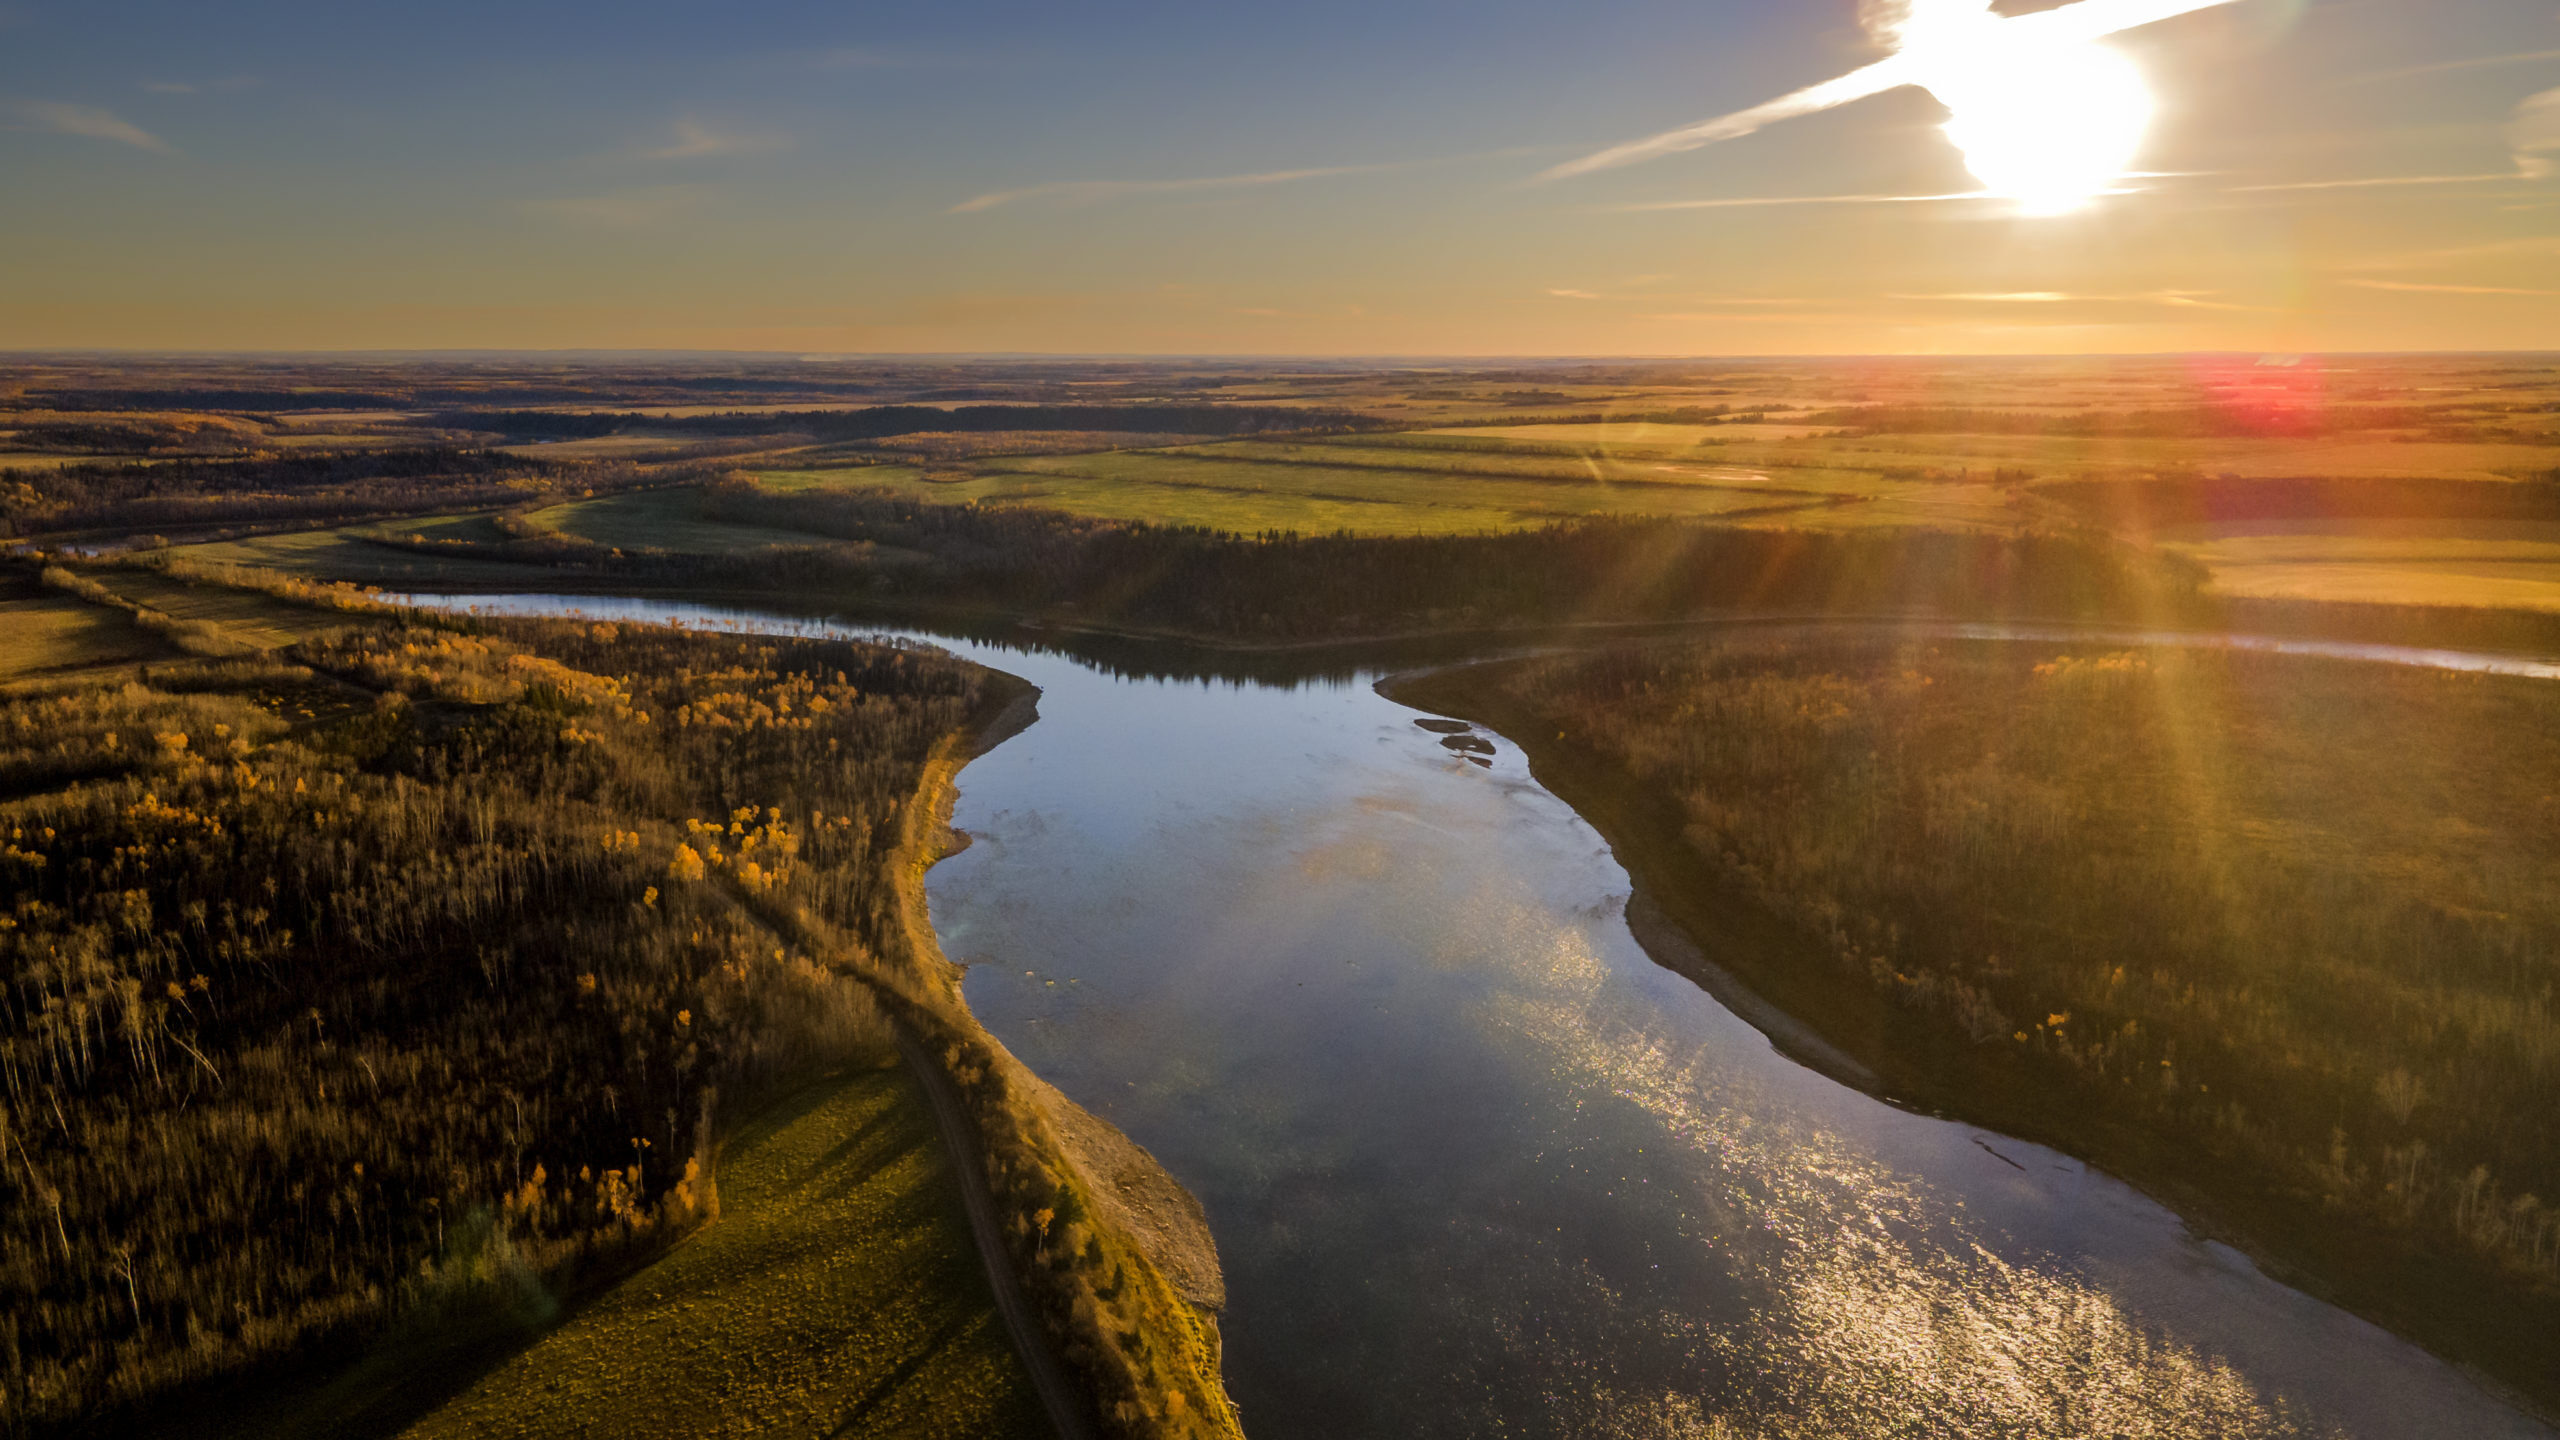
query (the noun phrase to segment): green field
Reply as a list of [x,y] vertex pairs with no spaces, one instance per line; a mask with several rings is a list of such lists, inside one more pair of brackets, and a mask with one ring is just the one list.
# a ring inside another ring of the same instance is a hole
[[924,1097],[904,1070],[868,1071],[817,1085],[781,1104],[729,1146],[719,1178],[720,1217],[404,1431],[413,1440],[513,1436],[685,1437],[732,1435],[986,1440],[1044,1435],[1044,1420],[997,1318]]
[[783,493],[874,488],[901,489],[922,480],[923,471],[909,465],[855,465],[842,467],[759,470],[754,473],[757,482],[768,489]]
[[467,553],[441,554],[415,552],[365,541],[366,532],[436,533],[429,528],[438,519],[459,527],[488,524],[486,516],[470,515],[401,522],[397,527],[374,526],[307,531],[170,547],[168,555],[209,564],[244,566],[397,589],[433,590],[446,585],[467,585],[488,588],[539,588],[545,581],[542,567],[475,557]]
[[262,649],[276,649],[345,625],[345,618],[329,611],[289,603],[258,592],[219,585],[189,583],[146,569],[128,568],[89,574],[121,597],[180,620],[217,623],[228,636]]
[[38,452],[0,452],[0,475],[12,470],[49,472],[80,465],[144,465],[157,463],[153,457],[82,452],[72,453]]
[[[830,475],[842,488],[880,488],[934,502],[1031,505],[1096,518],[1198,526],[1240,533],[1281,530],[1392,535],[1474,534],[1523,528],[1594,514],[1639,514],[1701,518],[1832,503],[1830,496],[1745,471],[1705,467],[1594,467],[1533,451],[1519,454],[1371,445],[1337,451],[1325,446],[1240,442],[1229,444],[1052,456],[1010,457],[928,476],[883,466]],[[759,477],[777,489],[816,489],[820,472],[787,472]]]
[[177,652],[158,637],[137,626],[127,614],[63,595],[32,593],[30,587],[0,592],[9,598],[0,599],[0,683],[173,657]]
[[533,525],[605,546],[628,549],[658,549],[691,554],[735,554],[772,547],[825,543],[823,538],[795,531],[705,521],[697,518],[701,495],[691,488],[634,492],[568,503],[537,511],[526,517]]

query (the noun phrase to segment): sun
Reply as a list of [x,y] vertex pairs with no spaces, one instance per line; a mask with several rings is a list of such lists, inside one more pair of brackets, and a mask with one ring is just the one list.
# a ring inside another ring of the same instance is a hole
[[1989,196],[2011,200],[2029,215],[2071,212],[2114,190],[2130,172],[2158,106],[2149,85],[2133,61],[2103,42],[2111,36],[2236,0],[2083,0],[2018,16],[2001,16],[1989,0],[1864,0],[1868,31],[1892,53],[1858,70],[1750,107],[1618,146],[1551,168],[1542,178],[1559,179],[1641,162],[1750,135],[1773,123],[1834,108],[1909,85],[1927,89],[1952,112],[1944,131]]
[[2078,209],[2113,188],[2131,167],[2156,110],[2156,101],[2138,68],[2125,56],[2099,43],[2079,41],[2014,40],[1994,33],[1968,36],[1970,43],[1917,54],[1920,83],[1953,112],[1943,130],[1987,193],[2012,200],[2029,215],[2055,215]]

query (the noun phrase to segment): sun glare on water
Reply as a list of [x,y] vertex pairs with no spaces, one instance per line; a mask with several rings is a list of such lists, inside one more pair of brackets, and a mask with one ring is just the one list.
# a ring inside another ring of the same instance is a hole
[[2016,201],[2027,214],[2052,215],[2072,211],[2114,188],[2131,167],[2155,111],[2153,94],[2131,59],[2093,41],[2021,36],[1996,18],[1983,16],[1945,26],[1947,33],[1912,35],[1907,49],[1922,84],[1953,113],[1943,130],[1988,193]]

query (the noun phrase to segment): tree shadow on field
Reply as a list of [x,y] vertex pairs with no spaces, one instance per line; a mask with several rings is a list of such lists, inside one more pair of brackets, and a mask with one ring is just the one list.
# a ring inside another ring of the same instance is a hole
[[[471,1300],[412,1315],[373,1333],[341,1337],[141,1409],[98,1416],[68,1434],[132,1440],[390,1440],[466,1393],[487,1376],[668,1255],[669,1245],[649,1245],[583,1261],[569,1275],[541,1279],[519,1265]],[[830,1100],[838,1076],[813,1082],[770,1101],[727,1143],[732,1151],[789,1126]],[[830,1164],[871,1139],[881,1122],[876,1118],[830,1148]],[[801,1189],[815,1177],[794,1176],[783,1184]]]

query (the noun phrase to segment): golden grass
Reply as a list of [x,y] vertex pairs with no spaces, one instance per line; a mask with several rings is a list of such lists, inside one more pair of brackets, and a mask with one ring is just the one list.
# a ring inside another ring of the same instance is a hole
[[[1654,449],[1659,450],[1691,448],[1710,437],[1725,434],[1725,427],[1687,424],[1636,423],[1536,424],[1492,427],[1474,427],[1428,432],[1433,434],[1567,444],[1610,450]],[[1764,434],[1768,427],[1753,427]]]
[[2560,612],[2560,551],[2543,561],[2346,561],[2331,563],[2215,564],[2211,589],[2223,594],[2251,598],[2459,607],[2479,607]]
[[[507,588],[539,588],[547,583],[546,572],[537,566],[474,558],[463,554],[428,554],[366,543],[362,534],[376,529],[405,534],[422,530],[430,521],[414,519],[391,526],[306,531],[174,547],[165,552],[176,558],[208,564],[275,570],[290,574],[398,588],[436,589],[449,583]],[[486,523],[485,516],[433,517]]]
[[292,604],[258,592],[229,586],[192,583],[138,567],[86,572],[117,595],[179,620],[218,623],[226,635],[261,649],[276,649],[345,625],[345,618],[323,610]]
[[1316,494],[1295,486],[1261,483],[1277,466],[1227,466],[1219,480],[1201,474],[1150,481],[1133,477],[1035,473],[1024,469],[947,481],[928,480],[919,472],[880,467],[834,472],[760,473],[758,480],[778,490],[877,489],[935,503],[1019,504],[1095,518],[1253,533],[1267,530],[1378,535],[1472,534],[1511,529],[1535,522],[1508,508],[1470,503],[1461,493],[1415,502],[1371,496],[1353,487],[1370,483],[1369,476],[1351,476],[1337,494]]
[[765,488],[784,493],[833,490],[854,490],[874,488],[902,489],[921,481],[924,473],[915,467],[904,465],[859,465],[821,468],[787,468],[755,471],[756,480]]
[[498,447],[505,453],[533,459],[618,459],[633,455],[684,449],[704,443],[699,437],[654,433],[622,434],[559,441],[536,442]]
[[2360,522],[2299,522],[2180,530],[2167,545],[2208,565],[2217,591],[2241,597],[2560,611],[2560,522],[2364,521]]
[[64,595],[0,600],[0,683],[38,676],[172,657],[177,652],[162,640],[135,625],[127,614]]
[[[1005,459],[933,474],[887,467],[833,472],[827,477],[843,489],[875,488],[938,503],[1018,504],[1101,518],[1255,533],[1267,530],[1394,536],[1462,535],[1516,530],[1594,514],[1712,517],[1769,507],[1819,503],[1820,497],[1759,473],[1705,463],[1660,467],[1591,466],[1551,454],[1321,446],[1242,442],[1228,445]],[[807,471],[759,475],[773,489],[817,489],[820,480]]]
[[91,464],[126,465],[145,465],[159,463],[153,457],[117,454],[0,451],[0,473],[15,469],[43,472],[59,470],[66,467]]
[[721,1216],[402,1433],[414,1439],[580,1434],[626,1437],[734,1435],[988,1440],[1045,1435],[1044,1420],[997,1318],[924,1097],[904,1071],[869,1071],[817,1084],[779,1106],[730,1145],[719,1176]]

